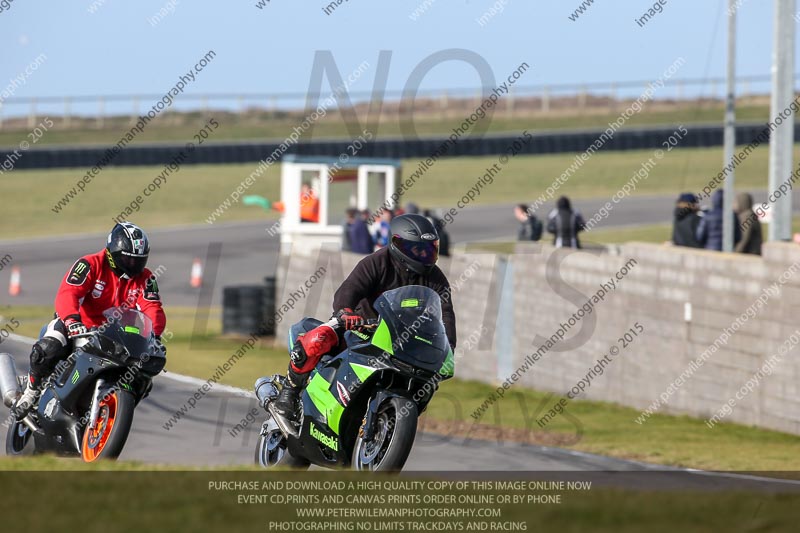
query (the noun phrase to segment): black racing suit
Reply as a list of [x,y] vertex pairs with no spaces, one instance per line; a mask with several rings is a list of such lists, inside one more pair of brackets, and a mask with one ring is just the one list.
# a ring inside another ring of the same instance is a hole
[[334,313],[345,308],[353,309],[355,313],[367,318],[378,318],[373,304],[378,297],[386,291],[409,285],[421,285],[432,289],[440,295],[442,307],[442,318],[451,348],[456,348],[456,320],[452,302],[450,285],[444,274],[438,266],[434,266],[428,275],[420,275],[410,270],[391,255],[389,247],[385,247],[367,256],[359,262],[334,295],[333,308]]

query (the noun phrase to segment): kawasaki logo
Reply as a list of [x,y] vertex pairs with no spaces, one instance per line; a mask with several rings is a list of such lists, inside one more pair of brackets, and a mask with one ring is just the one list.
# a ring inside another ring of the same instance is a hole
[[355,330],[350,330],[352,334],[353,334],[364,340],[365,340],[369,339],[369,335],[366,334]]
[[319,431],[314,425],[311,421],[309,428],[310,435],[324,445],[329,448],[335,451],[338,451],[338,441],[336,438],[328,436]]

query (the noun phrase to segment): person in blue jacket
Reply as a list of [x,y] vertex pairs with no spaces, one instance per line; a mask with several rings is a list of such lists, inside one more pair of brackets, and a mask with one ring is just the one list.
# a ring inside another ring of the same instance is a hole
[[374,250],[374,242],[363,216],[364,215],[353,208],[347,211],[348,217],[348,221],[346,228],[350,249],[353,253],[364,254],[371,254]]
[[712,207],[701,220],[697,228],[697,242],[706,249],[721,251],[723,240],[723,224],[724,216],[731,216],[734,229],[734,244],[738,243],[741,238],[741,232],[735,212],[731,211],[729,215],[725,215],[723,211],[723,190],[716,190],[712,196]]

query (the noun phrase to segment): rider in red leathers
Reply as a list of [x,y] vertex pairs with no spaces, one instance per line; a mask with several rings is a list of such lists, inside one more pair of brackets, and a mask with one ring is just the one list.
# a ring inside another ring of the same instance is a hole
[[55,318],[47,325],[45,334],[32,346],[28,384],[25,391],[12,408],[18,419],[24,417],[35,403],[40,393],[43,380],[54,371],[58,362],[68,357],[72,350],[71,338],[79,334],[86,333],[88,328],[101,326],[105,321],[103,312],[112,307],[137,308],[152,320],[156,338],[160,345],[160,336],[165,329],[166,321],[155,277],[149,269],[145,268],[149,254],[149,241],[142,229],[128,221],[114,226],[108,237],[105,250],[79,258],[63,278],[55,300]]

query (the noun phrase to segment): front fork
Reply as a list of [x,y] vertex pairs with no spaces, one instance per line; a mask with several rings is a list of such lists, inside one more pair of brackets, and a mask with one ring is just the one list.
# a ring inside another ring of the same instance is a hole
[[[374,439],[376,427],[375,422],[380,405],[387,399],[393,397],[397,397],[405,399],[410,402],[413,402],[406,396],[382,389],[380,389],[370,401],[368,407],[367,412],[363,420],[359,433],[363,440],[368,442]],[[397,413],[398,418],[401,413]]]
[[99,378],[95,383],[95,385],[90,412],[90,416],[88,424],[88,428],[95,428],[100,411],[100,404],[103,396],[101,395],[105,385],[105,380]]

